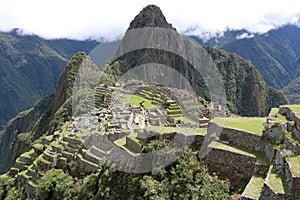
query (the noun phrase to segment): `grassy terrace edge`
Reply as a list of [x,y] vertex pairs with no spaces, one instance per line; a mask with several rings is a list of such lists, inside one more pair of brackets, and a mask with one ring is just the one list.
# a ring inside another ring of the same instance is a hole
[[216,117],[210,121],[220,126],[228,128],[235,129],[243,131],[254,134],[259,136],[263,136],[262,135],[264,128],[263,124],[266,120],[266,118],[264,117],[236,117],[232,118],[220,117]]

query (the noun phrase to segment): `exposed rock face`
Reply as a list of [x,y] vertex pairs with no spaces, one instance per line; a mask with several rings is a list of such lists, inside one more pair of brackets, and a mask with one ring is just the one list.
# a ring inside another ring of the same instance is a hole
[[157,27],[170,29],[174,29],[171,24],[170,24],[166,21],[165,17],[159,7],[158,7],[154,5],[149,5],[143,9],[134,19],[130,24],[129,28],[128,30],[137,28],[152,27]]
[[[261,75],[256,69],[253,64],[237,55],[210,47],[204,47],[207,52],[214,61],[222,76],[226,92],[228,106],[231,111],[237,114],[245,116],[266,116],[270,108],[275,107],[279,105],[289,103],[282,92],[268,86],[263,79]],[[159,49],[152,49],[139,49],[120,56],[116,61],[125,61],[126,65],[119,67],[121,68],[125,66],[127,67],[119,70],[125,73],[129,70],[128,66],[133,68],[146,63],[159,63],[173,68],[184,76],[189,82],[198,95],[210,100],[209,90],[202,76],[193,67],[189,62],[177,54]],[[159,9],[154,6],[148,6],[141,11],[131,23],[129,30],[132,29],[146,27],[156,27],[172,29],[174,28],[167,22]],[[168,40],[167,44],[175,43],[171,38],[165,38]],[[137,43],[145,41],[137,41]]]

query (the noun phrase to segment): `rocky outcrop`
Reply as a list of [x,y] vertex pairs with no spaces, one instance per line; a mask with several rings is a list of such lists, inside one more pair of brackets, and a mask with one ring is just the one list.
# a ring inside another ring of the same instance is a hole
[[171,24],[170,24],[166,21],[165,17],[159,7],[158,7],[154,5],[148,5],[147,7],[143,8],[143,9],[134,19],[130,24],[128,30],[137,28],[152,27],[157,27],[171,29],[177,30],[173,28]]

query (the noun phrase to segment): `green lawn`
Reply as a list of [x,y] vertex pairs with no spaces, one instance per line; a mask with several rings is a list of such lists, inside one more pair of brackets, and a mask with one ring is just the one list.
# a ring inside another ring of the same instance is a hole
[[285,105],[282,107],[287,107],[294,111],[295,113],[300,114],[300,105]]
[[178,114],[174,115],[168,115],[174,118],[174,120],[180,120],[186,123],[196,124],[198,123],[193,120],[189,118],[184,116],[181,114]]
[[144,101],[143,106],[144,104],[144,107],[149,109],[152,108],[157,107],[151,103],[151,101],[140,96],[136,95],[125,95],[122,97],[122,101],[126,103],[129,103],[133,105],[140,106],[140,103]]
[[238,117],[234,118],[224,117],[217,117],[210,121],[224,127],[238,129],[255,134],[261,136],[262,136],[262,132],[264,129],[263,123],[266,122],[266,118],[252,117]]
[[271,188],[274,192],[279,193],[285,194],[285,193],[287,190],[287,185],[285,181],[285,179],[286,179],[284,175],[275,173],[273,172],[274,166],[272,165],[269,170],[267,178],[266,177],[266,182]]
[[34,153],[34,149],[31,149],[31,150],[22,154],[21,157],[29,158],[33,158],[34,159],[35,158]]
[[300,178],[300,155],[292,157],[290,157],[286,158],[286,159],[289,164],[292,175],[296,177]]
[[261,175],[254,175],[250,180],[245,189],[243,193],[242,194],[243,197],[248,197],[252,199],[257,199],[259,198],[263,188],[264,182],[264,177]]
[[283,122],[287,122],[288,121],[285,116],[278,114],[278,116],[279,117],[275,118],[274,114],[275,116],[275,113],[278,113],[279,108],[272,108],[269,114],[269,116],[273,118],[273,119],[277,119],[276,121]]

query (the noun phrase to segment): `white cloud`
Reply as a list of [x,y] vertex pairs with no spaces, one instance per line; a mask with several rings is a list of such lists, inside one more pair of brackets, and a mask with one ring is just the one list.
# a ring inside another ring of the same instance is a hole
[[125,32],[131,21],[139,12],[143,7],[149,4],[155,4],[161,8],[167,19],[178,31],[184,31],[191,27],[196,27],[192,32],[196,34],[214,34],[222,32],[228,28],[233,29],[239,29],[244,28],[251,32],[265,32],[271,28],[277,27],[287,23],[299,24],[300,8],[300,3],[296,0],[275,1],[267,0],[237,1],[239,0],[213,0],[209,1],[199,0],[172,1],[164,0],[129,0],[125,1],[113,0],[106,1],[100,0],[87,0],[83,1],[71,0],[12,0],[6,1],[2,0],[0,10],[0,30],[6,31],[13,28],[21,28],[30,33],[35,33],[44,37],[51,38],[65,37],[81,39],[90,38],[95,38],[115,36]]
[[236,39],[240,40],[241,39],[247,39],[255,37],[254,36],[253,32],[252,34],[246,32],[241,34],[240,34],[236,36]]

